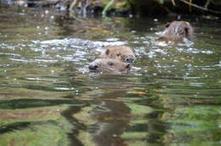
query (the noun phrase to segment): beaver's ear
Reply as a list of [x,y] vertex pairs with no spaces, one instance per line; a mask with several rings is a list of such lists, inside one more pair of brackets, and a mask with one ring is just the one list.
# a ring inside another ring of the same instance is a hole
[[167,23],[166,23],[165,27],[168,28],[169,27],[171,23],[169,22]]
[[109,55],[109,51],[110,52],[108,48],[105,52],[106,55]]

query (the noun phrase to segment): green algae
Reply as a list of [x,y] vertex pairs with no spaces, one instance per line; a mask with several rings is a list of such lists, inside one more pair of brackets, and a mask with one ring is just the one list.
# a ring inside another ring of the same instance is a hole
[[4,145],[23,146],[27,145],[28,146],[40,146],[38,145],[45,146],[68,146],[69,144],[68,139],[66,133],[63,128],[58,126],[58,125],[49,122],[47,123],[37,125],[33,124],[31,124],[26,128],[22,130],[14,130],[8,133],[2,134],[0,136],[0,145]]

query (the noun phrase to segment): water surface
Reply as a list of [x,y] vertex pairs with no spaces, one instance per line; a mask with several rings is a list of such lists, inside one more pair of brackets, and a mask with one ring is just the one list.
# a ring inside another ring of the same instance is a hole
[[[160,46],[155,43],[156,33],[163,29],[163,25],[172,18],[165,19],[141,18],[91,18],[76,20],[67,17],[66,15],[44,10],[39,11],[31,10],[10,10],[1,8],[0,19],[0,127],[0,145],[21,146],[64,146],[68,145],[79,146],[109,146],[184,145],[220,145],[221,141],[221,45],[221,24],[219,20],[213,21],[204,19],[200,17],[188,19],[193,25],[195,30],[193,44],[170,46]],[[129,74],[118,75],[89,73],[87,66],[91,61],[98,57],[106,45],[120,45],[122,44],[128,45],[134,49],[137,59],[134,65],[135,69]]]

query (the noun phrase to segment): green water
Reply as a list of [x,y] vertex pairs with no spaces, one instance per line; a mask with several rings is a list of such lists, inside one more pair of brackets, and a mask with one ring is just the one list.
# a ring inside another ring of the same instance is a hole
[[[95,146],[139,146],[186,145],[194,146],[221,145],[221,33],[221,22],[217,20],[207,20],[200,17],[185,19],[192,23],[195,31],[193,44],[173,46],[160,46],[155,43],[156,33],[162,30],[164,24],[173,18],[155,20],[151,18],[116,18],[100,19],[90,18],[77,21],[51,11],[19,10],[13,10],[1,9],[0,16],[0,135],[0,146]],[[132,73],[122,75],[100,74],[90,73],[87,68],[88,64],[96,58],[106,45],[116,45],[125,44],[133,48],[137,57]]]

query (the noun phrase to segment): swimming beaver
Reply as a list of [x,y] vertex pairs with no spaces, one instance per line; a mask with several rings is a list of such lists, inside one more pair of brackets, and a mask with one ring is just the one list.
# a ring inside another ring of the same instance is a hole
[[107,59],[101,58],[102,59],[97,59],[90,63],[89,66],[89,70],[93,72],[112,73],[117,74],[124,73],[128,73],[131,67],[130,68],[130,64],[122,62],[116,59],[112,59],[108,58]]
[[166,24],[165,29],[162,33],[158,40],[163,41],[170,42],[168,41],[177,42],[182,42],[184,38],[189,39],[187,40],[191,40],[193,35],[193,29],[189,22],[183,21],[173,21],[173,22]]

